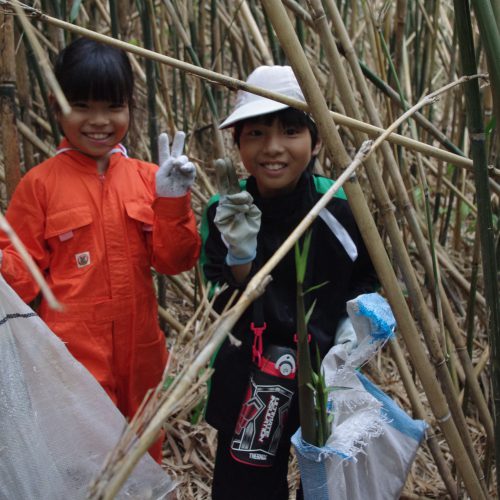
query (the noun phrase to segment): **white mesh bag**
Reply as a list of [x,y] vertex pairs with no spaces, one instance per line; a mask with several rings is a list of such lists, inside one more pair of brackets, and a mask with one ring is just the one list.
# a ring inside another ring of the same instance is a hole
[[[23,303],[0,275],[0,500],[77,500],[85,498],[89,484],[118,440],[125,425],[124,418],[92,375],[73,358],[63,343],[27,305]],[[144,455],[117,497],[121,499],[164,499],[174,487],[172,480],[149,455]]]

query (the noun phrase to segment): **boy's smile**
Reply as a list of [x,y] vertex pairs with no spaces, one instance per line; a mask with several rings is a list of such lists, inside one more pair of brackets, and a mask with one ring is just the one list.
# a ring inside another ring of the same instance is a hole
[[87,100],[85,101],[71,102],[71,113],[65,117],[60,111],[57,115],[59,123],[66,138],[74,148],[93,158],[98,161],[105,159],[112,148],[123,139],[128,130],[130,121],[129,108],[127,103],[119,104],[108,101],[101,101]]
[[283,125],[277,117],[271,123],[264,123],[258,120],[248,120],[243,125],[239,141],[239,150],[242,161],[248,172],[256,178],[257,186],[261,196],[267,198],[289,193],[294,189],[300,177],[314,155],[319,151],[321,144],[319,143],[312,149],[311,135],[307,127],[289,126]]

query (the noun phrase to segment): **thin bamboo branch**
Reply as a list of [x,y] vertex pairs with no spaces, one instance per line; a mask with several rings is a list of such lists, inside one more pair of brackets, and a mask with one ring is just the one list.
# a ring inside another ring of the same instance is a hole
[[0,230],[3,230],[9,238],[17,252],[18,252],[22,260],[38,285],[48,304],[52,309],[62,311],[63,307],[56,299],[35,262],[29,253],[26,249],[17,235],[8,222],[4,215],[0,213]]

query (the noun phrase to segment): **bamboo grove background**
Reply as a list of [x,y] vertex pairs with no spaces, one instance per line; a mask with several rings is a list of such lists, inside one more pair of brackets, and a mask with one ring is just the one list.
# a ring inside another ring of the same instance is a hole
[[[292,64],[324,141],[318,169],[337,179],[369,136],[373,138],[406,112],[409,116],[394,129],[403,139],[381,142],[364,157],[364,163],[344,187],[375,264],[398,323],[397,337],[365,371],[410,413],[429,422],[430,430],[405,485],[404,498],[498,498],[498,469],[494,464],[500,460],[500,326],[498,293],[500,161],[497,125],[500,115],[500,1],[424,0],[365,1],[327,0],[182,0],[42,0],[28,6],[0,0],[0,181],[2,212],[6,210],[10,196],[23,173],[51,155],[61,137],[49,108],[50,66],[57,52],[85,27],[85,36],[103,35],[129,43],[137,87],[133,124],[126,142],[130,155],[155,162],[158,132],[180,129],[188,133],[187,151],[199,170],[192,201],[198,218],[214,190],[213,160],[224,155],[238,159],[229,134],[219,132],[216,126],[233,104],[235,91],[253,68],[261,64]],[[164,398],[137,425],[142,428],[151,420],[167,430],[164,467],[179,480],[179,498],[208,498],[216,435],[201,419],[207,374],[206,361],[221,330],[201,282],[199,269],[176,277],[157,276],[159,313],[172,353]],[[105,492],[124,468],[119,462],[96,482],[91,498],[109,498]],[[411,106],[446,85],[436,98],[430,97],[418,111]],[[292,483],[299,479],[295,463],[289,476]],[[484,75],[455,83],[463,75]]]

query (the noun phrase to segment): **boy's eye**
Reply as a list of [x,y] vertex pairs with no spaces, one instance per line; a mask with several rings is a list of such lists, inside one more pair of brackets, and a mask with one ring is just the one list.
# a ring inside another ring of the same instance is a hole
[[111,103],[110,106],[111,109],[120,109],[120,110],[125,108],[126,106],[126,104],[125,103],[121,103],[115,102],[117,103]]
[[295,127],[286,127],[284,130],[285,135],[297,135],[299,132],[299,130]]
[[88,104],[86,102],[82,101],[83,102],[72,102],[71,105],[72,108],[83,109],[84,109],[88,108]]
[[262,131],[258,129],[253,129],[249,130],[249,135],[254,136],[258,136],[262,135]]
[[263,131],[261,129],[257,128],[249,128],[245,131],[245,135],[252,137],[257,137],[263,135]]

